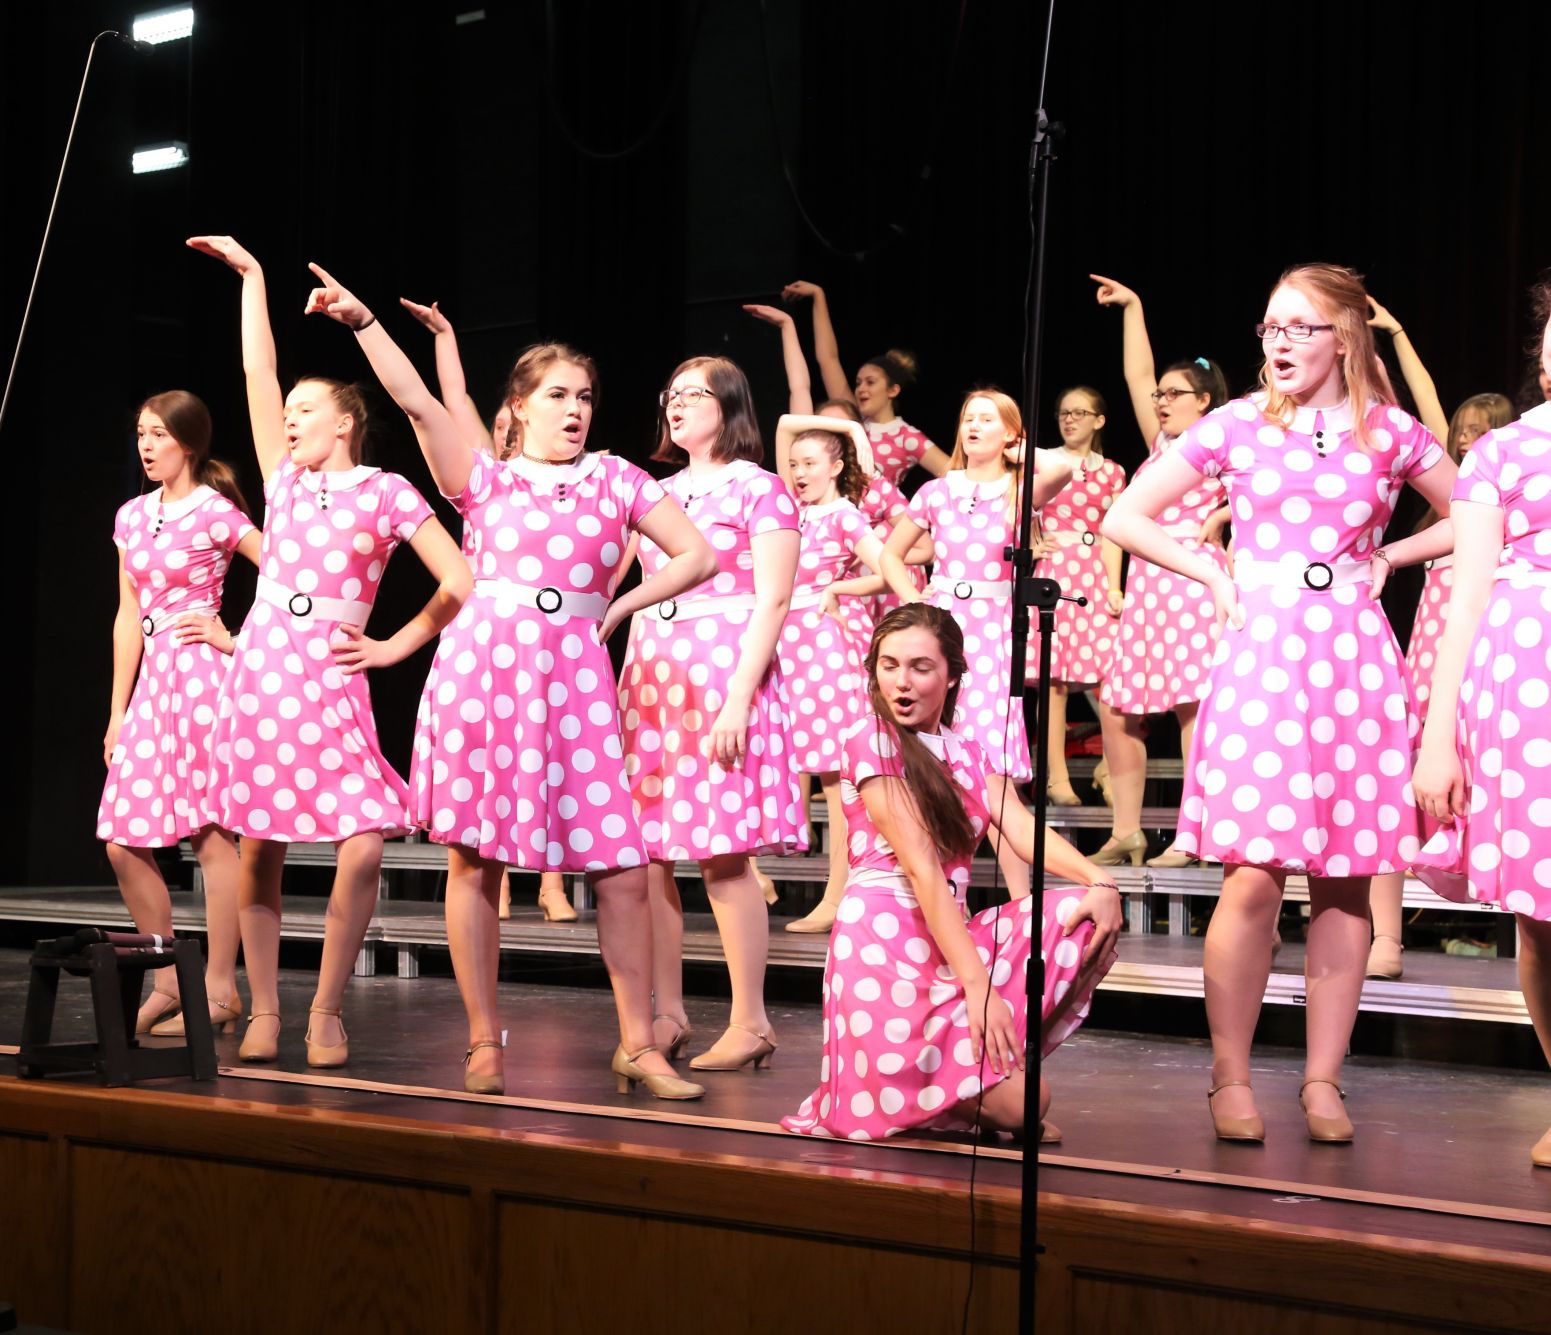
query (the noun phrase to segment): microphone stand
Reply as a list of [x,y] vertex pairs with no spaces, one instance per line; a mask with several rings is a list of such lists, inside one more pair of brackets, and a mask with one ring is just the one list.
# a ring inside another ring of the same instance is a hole
[[0,426],[2,426],[11,397],[21,349],[31,315],[42,267],[52,230],[87,85],[98,44],[105,38],[115,38],[140,50],[149,49],[149,44],[114,30],[106,30],[96,35],[90,46],[42,239],[3,394],[0,398]]
[[[1035,905],[1043,904],[1047,805],[1050,668],[1056,604],[1064,600],[1086,606],[1086,598],[1065,596],[1056,581],[1034,577],[1033,545],[1035,450],[1038,435],[1049,176],[1056,141],[1065,131],[1048,120],[1044,105],[1056,0],[1049,0],[1037,114],[1029,161],[1030,216],[1032,239],[1028,292],[1024,416],[1026,435],[1016,544],[1004,553],[1013,566],[1012,628],[1010,696],[1022,701],[1032,609],[1039,613],[1039,651],[1034,738],[1034,839],[1031,890]],[[1036,1271],[1041,1247],[1037,1239],[1039,1149],[1042,1125],[1038,1110],[1042,1051],[1042,1004],[1046,971],[1041,948],[1032,950],[1026,977],[1026,1010],[1025,1085],[1019,1254],[1019,1335],[1032,1335],[1035,1327]]]

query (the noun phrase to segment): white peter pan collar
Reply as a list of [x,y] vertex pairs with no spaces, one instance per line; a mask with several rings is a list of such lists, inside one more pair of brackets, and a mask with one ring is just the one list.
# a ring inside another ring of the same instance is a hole
[[838,511],[851,503],[843,496],[831,502],[802,506],[800,512],[803,517],[809,519],[821,518]]
[[326,488],[330,493],[353,489],[381,471],[377,466],[357,465],[351,468],[342,470],[300,470],[299,481],[304,488],[315,494]]
[[1000,482],[977,482],[968,478],[966,471],[956,469],[943,474],[950,493],[957,499],[964,499],[976,501],[989,500],[1004,494],[1011,482],[1012,474],[1005,472]]
[[674,493],[686,500],[697,499],[710,494],[731,482],[747,478],[760,471],[759,465],[750,460],[734,460],[713,469],[692,474],[685,468],[672,480]]
[[162,499],[163,492],[160,488],[146,497],[144,508],[146,512],[154,517],[158,515],[164,520],[174,520],[180,518],[196,509],[214,494],[213,489],[207,485],[202,484],[197,486],[187,495],[175,501],[167,502]]
[[[1295,411],[1289,430],[1297,434],[1311,435],[1318,429],[1340,433],[1353,431],[1354,423],[1349,400],[1343,400],[1338,404],[1326,408],[1298,407]],[[1323,422],[1316,421],[1322,417]]]
[[602,457],[600,453],[584,451],[576,461],[563,464],[552,464],[536,462],[520,452],[505,461],[505,465],[529,482],[537,485],[544,490],[551,490],[561,485],[572,486],[589,476],[600,466]]

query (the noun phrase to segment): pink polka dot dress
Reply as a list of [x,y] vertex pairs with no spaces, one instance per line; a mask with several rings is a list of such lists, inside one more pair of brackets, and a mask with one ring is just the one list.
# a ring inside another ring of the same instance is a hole
[[[1100,693],[1102,702],[1129,716],[1157,714],[1198,702],[1204,695],[1217,639],[1215,605],[1207,586],[1133,556],[1128,569],[1124,608],[1114,633],[1114,656]],[[1226,493],[1217,478],[1206,479],[1158,517],[1159,525],[1193,554],[1204,557],[1227,572],[1227,556],[1220,546],[1199,541],[1200,526],[1226,503]],[[1137,479],[1172,443],[1160,434],[1147,461],[1136,472]]]
[[[860,510],[845,498],[827,504],[803,506],[800,511],[801,549],[792,598],[778,645],[779,664],[790,716],[790,735],[798,771],[809,774],[831,773],[839,769],[840,738],[862,714],[866,695],[861,654],[842,623],[821,611],[819,601],[828,585],[848,576],[858,544],[872,533]],[[856,600],[841,598],[841,605]]]
[[[964,989],[933,938],[911,882],[868,815],[859,787],[871,778],[903,776],[896,741],[875,715],[867,715],[847,733],[843,749],[841,792],[849,834],[850,877],[832,932],[824,979],[823,1054],[819,1085],[781,1125],[793,1133],[873,1141],[917,1129],[964,1129],[954,1107],[1004,1079],[973,1057]],[[1045,893],[1039,925],[1047,975],[1042,1003],[1043,1050],[1047,1055],[1081,1024],[1106,966],[1080,971],[1081,956],[1093,932],[1086,921],[1068,938],[1062,932],[1081,895],[1069,887]],[[1011,1008],[1022,1048],[1027,1029],[1026,974],[1033,943],[1035,900],[1027,897],[968,918],[966,928],[998,994]],[[946,729],[939,736],[918,735],[958,783],[977,835],[988,827],[985,806],[986,758],[979,745]],[[970,859],[957,859],[943,866],[949,885],[962,910],[970,869]]]
[[211,822],[208,803],[212,736],[221,684],[231,663],[228,657],[207,643],[174,644],[174,623],[185,613],[219,616],[225,579],[233,552],[254,526],[234,504],[205,485],[179,500],[163,504],[160,491],[125,503],[116,514],[113,541],[123,554],[124,574],[137,593],[143,643],[139,672],[110,762],[97,817],[97,838],[132,847],[167,847],[199,831]]
[[[1485,903],[1541,921],[1551,920],[1551,663],[1551,406],[1540,407],[1478,439],[1463,461],[1451,500],[1503,510],[1505,548],[1488,603],[1467,654],[1459,695],[1457,743],[1468,797],[1468,815],[1451,828],[1433,833],[1419,859],[1419,873],[1442,894]],[[1437,879],[1428,868],[1459,870],[1461,876]]]
[[[1082,687],[1098,685],[1108,673],[1114,649],[1116,623],[1107,610],[1108,579],[1101,556],[1100,531],[1105,513],[1125,488],[1124,470],[1114,461],[1090,454],[1074,467],[1072,479],[1060,493],[1046,503],[1040,514],[1040,530],[1045,539],[1058,542],[1057,551],[1035,563],[1034,576],[1057,581],[1066,595],[1086,597],[1087,607],[1064,601],[1057,606],[1051,658],[1051,681]],[[1034,681],[1038,671],[1038,622],[1029,655],[1025,680]],[[1073,457],[1057,451],[1057,457]]]
[[[745,761],[728,770],[710,755],[710,734],[722,707],[754,608],[753,536],[798,529],[797,506],[784,482],[749,461],[735,461],[705,473],[677,473],[663,485],[715,550],[720,570],[709,582],[634,617],[620,688],[626,771],[648,857],[657,860],[701,859],[736,854],[785,855],[806,851],[807,839],[790,731],[791,720],[777,654],[755,691],[748,717]],[[649,577],[666,565],[667,555],[645,536],[638,547],[644,576]]]
[[412,775],[413,816],[435,842],[460,845],[487,859],[533,870],[599,871],[644,865],[645,855],[626,777],[613,666],[597,633],[628,538],[666,494],[644,471],[622,459],[590,452],[571,465],[535,464],[519,455],[504,463],[477,452],[467,485],[451,502],[463,517],[466,548],[476,579],[473,594],[441,637],[418,711]]
[[[873,476],[859,506],[881,542],[886,544],[897,520],[908,512],[908,499],[895,484],[880,476]],[[866,643],[870,643],[871,626],[900,604],[899,596],[890,589],[866,600],[868,616]],[[928,584],[928,567],[921,565],[908,565],[905,570],[913,585],[924,594]]]
[[432,516],[427,503],[404,477],[366,466],[331,472],[302,470],[286,459],[265,486],[266,512],[257,596],[237,640],[232,668],[223,685],[214,743],[216,760],[212,799],[217,825],[243,836],[286,842],[339,842],[361,833],[404,834],[410,827],[407,785],[381,754],[365,673],[346,676],[334,663],[331,648],[341,623],[365,627],[387,559]]
[[1452,589],[1452,557],[1447,556],[1427,563],[1423,588],[1412,633],[1406,651],[1405,660],[1419,717],[1425,723],[1431,692],[1432,674],[1447,615],[1447,611]]
[[996,482],[974,483],[960,469],[925,484],[911,500],[908,513],[911,522],[932,534],[935,566],[927,600],[953,613],[963,632],[967,665],[958,698],[954,730],[982,746],[994,770],[1022,782],[1033,774],[1021,702],[1009,700],[1011,637],[1011,567],[1003,552],[1011,539],[1006,506],[1011,473]]
[[924,433],[901,418],[896,418],[886,423],[866,422],[866,428],[872,448],[876,471],[887,481],[897,486],[911,469],[918,466],[929,448],[934,448],[934,444]]
[[1422,425],[1395,405],[1377,405],[1367,414],[1369,444],[1358,442],[1348,407],[1298,410],[1289,429],[1267,420],[1258,401],[1238,400],[1211,414],[1185,432],[1176,450],[1194,469],[1224,482],[1235,523],[1235,576],[1245,625],[1221,633],[1192,744],[1175,847],[1213,861],[1269,867],[1327,877],[1366,876],[1402,870],[1417,854],[1416,813],[1409,786],[1412,748],[1419,728],[1396,641],[1380,604],[1369,599],[1369,564],[1404,484],[1444,458],[1442,448]]

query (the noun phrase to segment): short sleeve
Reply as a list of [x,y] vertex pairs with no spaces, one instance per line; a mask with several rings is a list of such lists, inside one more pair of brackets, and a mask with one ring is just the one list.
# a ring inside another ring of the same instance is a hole
[[466,516],[474,509],[488,500],[495,480],[496,463],[484,449],[474,449],[473,462],[469,476],[462,491],[454,495],[444,495],[460,515]]
[[1503,504],[1500,486],[1501,452],[1495,433],[1488,433],[1479,439],[1465,456],[1451,494],[1451,501],[1464,501],[1501,508]]
[[853,506],[843,508],[838,515],[839,522],[838,527],[839,534],[847,547],[854,551],[862,539],[873,536],[870,526],[860,510]]
[[301,469],[287,456],[270,476],[265,484],[263,493],[267,507],[273,508],[277,501],[294,483],[296,476]]
[[615,467],[617,471],[614,483],[616,493],[622,501],[628,527],[633,530],[638,529],[641,521],[658,503],[667,498],[667,493],[659,483],[639,467],[625,460],[610,459],[605,465]]
[[1228,469],[1228,450],[1239,410],[1246,406],[1258,413],[1248,401],[1239,401],[1212,412],[1184,432],[1172,452],[1183,459],[1198,472],[1209,477],[1218,477]]
[[208,531],[211,542],[230,556],[250,532],[255,532],[255,526],[239,508],[224,496],[217,495],[211,506],[211,515]]
[[867,779],[875,777],[903,778],[903,767],[897,742],[890,728],[883,725],[876,715],[869,714],[851,727],[842,740],[841,776],[858,788]]
[[751,477],[743,492],[745,503],[745,525],[750,537],[783,530],[798,531],[800,527],[796,504],[787,485],[778,477],[763,470]]
[[1392,406],[1386,411],[1383,425],[1391,434],[1398,447],[1392,475],[1405,480],[1414,478],[1439,463],[1444,456],[1444,449],[1428,429],[1402,409]]
[[131,507],[139,502],[138,498],[122,505],[116,513],[113,531],[113,541],[116,547],[123,551],[128,550],[130,534],[129,532]]
[[931,502],[938,489],[933,483],[920,488],[909,501],[905,509],[905,516],[918,527],[929,532],[933,529]]
[[423,524],[433,516],[429,505],[415,488],[406,479],[394,474],[384,474],[389,483],[385,500],[391,517],[393,535],[400,542],[409,541]]
[[1116,461],[1108,460],[1112,467],[1108,472],[1107,483],[1108,499],[1111,503],[1121,495],[1125,488],[1126,478],[1124,468]]

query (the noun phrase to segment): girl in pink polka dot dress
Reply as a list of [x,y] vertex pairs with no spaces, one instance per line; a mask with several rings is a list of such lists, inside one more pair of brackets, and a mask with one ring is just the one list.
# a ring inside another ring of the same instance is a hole
[[[1433,887],[1453,898],[1488,903],[1517,915],[1519,981],[1543,1051],[1551,1057],[1551,708],[1551,403],[1479,438],[1461,466],[1450,509],[1455,542],[1454,585],[1448,620],[1433,675],[1433,697],[1413,780],[1417,803],[1425,816],[1441,824],[1418,858],[1418,871]],[[1543,326],[1542,361],[1551,375],[1551,284],[1540,284],[1535,293],[1537,315]],[[1530,1151],[1533,1164],[1551,1169],[1550,1129]]]
[[[1021,703],[1010,698],[1011,616],[1011,567],[1003,552],[1013,537],[1019,471],[1006,454],[1023,440],[1023,425],[1016,403],[998,390],[973,391],[962,407],[951,472],[922,486],[884,548],[883,574],[904,602],[919,600],[905,570],[904,556],[926,534],[935,544],[935,564],[927,600],[953,613],[963,629],[967,668],[958,693],[957,731],[981,745],[993,772],[1021,783],[1033,775]],[[1070,468],[1037,451],[1036,505],[1059,490],[1070,478]],[[1028,893],[1028,869],[1009,845],[998,841],[998,857],[1010,892],[1015,898]]]
[[[767,1061],[776,1044],[764,1004],[763,987],[769,930],[763,892],[754,875],[751,854],[792,854],[807,848],[789,716],[776,650],[795,575],[800,542],[796,504],[784,483],[758,466],[763,450],[746,379],[734,362],[701,356],[679,366],[662,394],[657,459],[688,464],[664,486],[711,543],[721,567],[710,581],[635,616],[620,688],[626,767],[650,865],[657,1042],[671,1057],[683,1050],[689,1031],[682,1000],[682,907],[672,873],[675,860],[697,860],[718,925],[731,980],[732,1007],[729,1027],[713,1047],[690,1063],[696,1070],[732,1070]],[[667,556],[648,535],[638,545],[644,575],[661,571]]]
[[[615,681],[605,639],[622,620],[646,604],[683,593],[716,569],[711,547],[650,476],[624,459],[585,451],[598,385],[592,359],[562,344],[540,344],[519,356],[507,384],[516,454],[501,464],[467,441],[467,429],[419,433],[435,483],[463,516],[475,581],[472,595],[442,636],[423,693],[416,732],[412,808],[415,820],[448,849],[448,942],[470,1022],[464,1087],[475,1093],[505,1092],[497,1001],[500,879],[507,866],[586,873],[597,891],[599,943],[616,996],[621,1036],[613,1069],[665,1097],[698,1098],[702,1088],[676,1079],[652,1037],[651,936],[644,851],[625,773]],[[383,334],[368,349],[373,370],[412,421],[450,420],[401,351]],[[651,537],[669,558],[655,577],[610,603],[623,552],[636,531]]]
[[[1383,549],[1378,545],[1401,487],[1408,481],[1430,502],[1440,506],[1456,470],[1432,435],[1398,407],[1374,352],[1365,292],[1356,273],[1336,266],[1310,265],[1288,270],[1271,296],[1260,332],[1265,350],[1264,394],[1229,404],[1196,424],[1115,503],[1105,532],[1134,554],[1209,586],[1224,626],[1187,764],[1177,848],[1226,865],[1222,893],[1204,943],[1204,977],[1214,1056],[1210,1106],[1220,1138],[1259,1141],[1265,1133],[1249,1087],[1250,1046],[1271,963],[1271,945],[1286,875],[1308,873],[1312,914],[1307,937],[1307,1065],[1302,1100],[1311,1139],[1351,1140],[1338,1080],[1359,1002],[1368,947],[1368,880],[1411,862],[1418,848],[1407,774],[1416,723],[1399,651],[1377,598],[1390,568],[1440,555],[1452,541],[1444,524]],[[1209,477],[1222,479],[1234,510],[1234,578],[1166,533],[1153,518]]]
[[[120,607],[115,618],[112,705],[103,751],[108,774],[97,816],[97,828],[138,932],[173,936],[171,898],[152,851],[190,838],[203,872],[208,920],[206,987],[214,1025],[232,1026],[242,1007],[236,990],[238,860],[235,840],[210,823],[208,796],[212,732],[219,689],[228,668],[232,643],[220,617],[224,581],[234,552],[256,563],[260,541],[230,468],[210,457],[211,419],[205,404],[190,392],[174,390],[148,398],[138,413],[137,447],[145,475],[159,489],[125,503],[116,515],[113,538],[119,552]],[[136,1020],[136,1032],[183,1033],[175,979],[164,969]]]
[[[847,432],[836,430],[833,417],[783,415],[777,427],[778,474],[792,487],[800,506],[801,546],[791,605],[782,629],[779,659],[791,717],[791,739],[800,773],[819,777],[828,812],[830,873],[821,902],[807,917],[787,925],[789,932],[828,932],[845,886],[846,868],[844,812],[839,796],[840,737],[862,713],[864,696],[861,662],[867,645],[856,645],[841,618],[841,607],[882,584],[876,573],[882,546],[855,503],[866,487],[865,474],[871,459],[866,433],[854,423]],[[850,580],[848,572],[858,560],[873,574]]]
[[[1122,606],[1120,549],[1099,537],[1103,516],[1125,485],[1124,469],[1100,453],[1106,406],[1096,390],[1080,386],[1066,390],[1060,397],[1057,418],[1063,442],[1058,454],[1071,468],[1071,482],[1040,509],[1038,556],[1033,574],[1056,581],[1066,595],[1086,597],[1086,607],[1065,601],[1057,605],[1051,667],[1048,798],[1054,805],[1077,805],[1080,800],[1071,787],[1065,751],[1068,695],[1072,688],[1089,689],[1105,680],[1113,653],[1115,624]],[[1032,683],[1038,673],[1037,635],[1030,649],[1026,678]]]
[[[1024,1058],[1028,1040],[1026,974],[1037,922],[1046,971],[1041,1007],[1041,1051],[1047,1055],[1085,1019],[1092,992],[1111,964],[1122,917],[1118,890],[1056,834],[1047,833],[1046,870],[1090,889],[1051,889],[1037,906],[1030,895],[965,919],[964,900],[974,848],[999,812],[1004,837],[1032,858],[1033,818],[989,767],[982,747],[950,728],[965,663],[962,633],[952,615],[925,603],[892,612],[880,625],[867,661],[871,709],[843,739],[842,786],[849,824],[850,878],[827,955],[824,984],[824,1048],[819,1085],[781,1125],[800,1134],[873,1141],[918,1128],[1023,1130]],[[1039,1116],[1044,1117],[1050,1094],[1041,1080]]]
[[[1217,638],[1215,606],[1208,588],[1136,557],[1127,571],[1123,610],[1116,628],[1114,657],[1099,696],[1099,715],[1113,796],[1113,820],[1110,840],[1093,856],[1096,865],[1112,865],[1129,856],[1134,866],[1142,862],[1147,845],[1140,824],[1147,760],[1144,721],[1148,715],[1173,712],[1179,721],[1183,754],[1188,755],[1199,702],[1204,694]],[[1124,364],[1133,410],[1151,450],[1135,477],[1154,464],[1204,413],[1228,401],[1222,370],[1204,358],[1175,362],[1157,379],[1140,297],[1113,279],[1091,275],[1098,283],[1098,304],[1119,307],[1123,313]],[[1218,479],[1208,479],[1160,515],[1159,523],[1188,549],[1228,571],[1220,536],[1228,515],[1225,491]],[[1169,849],[1147,864],[1164,867],[1188,866],[1195,857]]]
[[[243,945],[254,1008],[239,1056],[246,1061],[271,1061],[279,1055],[278,964],[281,876],[290,842],[335,843],[338,869],[326,917],[323,955],[306,1038],[308,1065],[338,1067],[349,1057],[339,1006],[375,906],[384,838],[410,828],[407,787],[381,754],[364,670],[400,661],[439,633],[467,596],[472,580],[457,546],[406,479],[359,464],[367,412],[358,392],[334,381],[300,380],[282,404],[262,270],[252,256],[230,237],[198,237],[188,244],[227,263],[242,276],[242,334],[251,426],[265,486],[266,514],[256,599],[238,638],[231,671],[224,682],[216,731],[212,806],[221,827],[243,836],[239,902]],[[363,633],[387,559],[401,542],[409,542],[440,585],[427,607],[391,638],[378,642]],[[386,338],[376,322],[314,266],[324,286],[313,290],[306,309],[349,321],[364,342]]]

